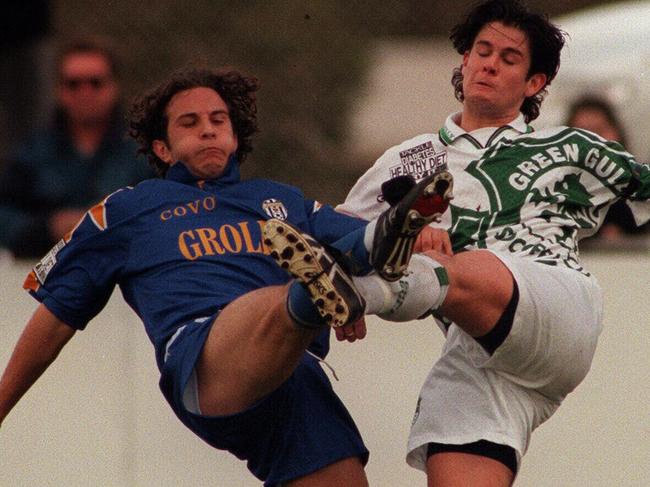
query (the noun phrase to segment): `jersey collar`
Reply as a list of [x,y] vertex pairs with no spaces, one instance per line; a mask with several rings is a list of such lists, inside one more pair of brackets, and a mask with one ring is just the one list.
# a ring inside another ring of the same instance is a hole
[[452,145],[459,148],[480,149],[484,149],[505,138],[513,138],[519,135],[529,133],[534,130],[531,125],[526,124],[523,114],[520,113],[515,119],[508,124],[500,127],[487,127],[475,130],[471,132],[467,132],[458,125],[456,121],[460,120],[461,112],[457,112],[448,116],[444,125],[439,131],[439,137],[441,142],[445,145]]
[[234,154],[232,154],[229,159],[223,174],[218,178],[211,180],[202,180],[193,175],[183,163],[182,161],[178,161],[169,168],[165,176],[166,179],[202,188],[206,186],[217,188],[236,183],[240,181],[240,176],[239,163]]

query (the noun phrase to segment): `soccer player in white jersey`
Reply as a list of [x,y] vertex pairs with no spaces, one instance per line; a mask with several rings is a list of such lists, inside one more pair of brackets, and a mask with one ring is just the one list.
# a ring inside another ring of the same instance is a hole
[[596,279],[578,262],[578,238],[595,233],[612,203],[622,199],[629,205],[639,224],[650,218],[650,169],[639,163],[618,143],[607,141],[590,132],[564,127],[536,131],[528,124],[538,116],[542,98],[558,70],[565,34],[542,16],[511,0],[489,0],[473,8],[465,19],[452,30],[451,39],[462,60],[451,80],[463,110],[450,116],[438,133],[420,135],[387,150],[355,185],[339,209],[370,220],[386,208],[388,199],[378,189],[385,180],[408,173],[419,179],[445,164],[454,179],[454,198],[441,223],[420,235],[419,245],[437,269],[438,284],[431,289],[434,313],[447,337],[442,355],[433,367],[420,393],[408,445],[407,463],[426,472],[429,486],[511,486],[534,429],[549,418],[589,371],[602,325],[602,294]]

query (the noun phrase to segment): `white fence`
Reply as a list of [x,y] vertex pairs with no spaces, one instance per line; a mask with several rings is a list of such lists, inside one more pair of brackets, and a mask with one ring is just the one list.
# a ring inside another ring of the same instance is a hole
[[[186,430],[168,408],[157,388],[157,377],[152,348],[139,321],[116,293],[103,313],[73,338],[55,363],[12,412],[0,429],[0,485],[13,487],[134,486],[142,487],[191,486],[247,487],[261,485],[247,471],[244,464],[223,452],[213,450]],[[587,255],[584,261],[599,278],[606,292],[606,325],[591,372],[583,384],[566,401],[557,414],[537,431],[517,482],[517,487],[638,487],[650,485],[650,254],[646,253]],[[334,344],[329,360],[341,379],[335,386],[356,419],[372,454],[367,469],[372,487],[425,486],[425,476],[404,463],[406,437],[419,387],[443,342],[439,330],[429,321],[395,324],[370,319],[368,339],[354,344]],[[2,337],[0,345],[0,368],[4,366],[21,331],[36,302],[20,289],[28,264],[0,264],[0,294]]]

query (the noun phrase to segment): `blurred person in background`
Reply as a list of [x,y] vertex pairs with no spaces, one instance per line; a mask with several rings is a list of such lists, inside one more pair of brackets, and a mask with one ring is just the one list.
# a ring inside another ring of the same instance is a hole
[[[566,124],[567,126],[585,129],[590,131],[609,141],[614,141],[619,143],[627,149],[628,143],[625,130],[613,106],[602,98],[592,95],[588,95],[574,101],[569,109]],[[611,206],[606,216],[602,227],[595,236],[612,242],[621,241],[625,236],[647,234],[650,228],[648,224],[638,227],[630,210],[624,202],[618,201]]]
[[106,40],[95,38],[75,40],[63,47],[57,59],[56,76],[56,106],[50,125],[36,130],[24,141],[12,150],[0,173],[0,246],[10,250],[16,257],[25,258],[40,256],[70,231],[89,207],[96,203],[107,194],[121,187],[134,184],[152,175],[146,164],[136,156],[137,145],[126,137],[126,127],[120,107],[120,90],[116,55]]

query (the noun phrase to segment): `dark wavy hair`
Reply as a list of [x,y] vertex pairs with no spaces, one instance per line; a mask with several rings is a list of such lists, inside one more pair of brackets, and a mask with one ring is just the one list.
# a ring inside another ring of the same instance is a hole
[[173,96],[179,92],[199,87],[213,88],[226,103],[233,128],[238,140],[236,155],[239,163],[243,163],[253,148],[252,143],[253,136],[258,130],[255,92],[259,89],[259,81],[253,77],[247,77],[233,69],[222,69],[216,70],[193,68],[176,72],[166,81],[134,102],[128,114],[129,124],[129,134],[141,145],[138,152],[147,156],[150,164],[161,178],[165,175],[169,166],[156,156],[152,147],[154,139],[168,141],[167,134],[168,119],[165,111]]
[[[528,77],[538,73],[545,73],[547,80],[545,86],[535,95],[525,99],[520,109],[527,123],[539,117],[540,106],[547,91],[546,89],[557,74],[560,64],[560,53],[564,45],[566,33],[561,30],[550,22],[547,16],[530,11],[526,6],[516,0],[488,0],[475,6],[470,12],[464,21],[453,27],[450,36],[454,47],[458,53],[463,54],[471,49],[478,34],[484,26],[492,22],[500,22],[508,26],[515,27],[525,33],[530,46],[531,56],[531,65],[528,73]],[[456,98],[462,102],[464,98],[462,85],[463,77],[460,66],[453,71],[452,80]]]

